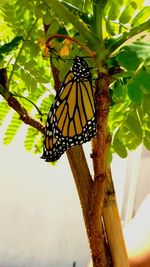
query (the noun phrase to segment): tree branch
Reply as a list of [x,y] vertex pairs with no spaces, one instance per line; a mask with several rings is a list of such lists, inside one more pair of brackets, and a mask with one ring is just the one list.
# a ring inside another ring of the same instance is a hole
[[[35,128],[42,133],[44,133],[45,126],[43,124],[40,120],[37,120],[31,117],[26,110],[19,102],[16,98],[14,98],[12,93],[10,92],[9,91],[8,85],[7,70],[6,68],[2,68],[1,70],[0,68],[0,96],[1,94],[6,101],[7,101],[8,105],[12,108],[20,115],[20,119],[25,123]],[[28,100],[28,101],[32,102],[33,105],[34,103],[32,101]],[[21,97],[23,97],[22,95]]]
[[93,182],[87,163],[82,146],[76,146],[66,151],[68,159],[74,178],[78,193],[82,209],[86,227],[88,237],[90,237],[90,232],[89,217],[90,203],[90,199],[93,186]]
[[29,125],[35,128],[42,133],[44,133],[45,126],[44,125],[40,120],[37,120],[33,118],[29,115],[24,107],[22,107],[22,106],[17,99],[14,98],[9,91],[5,91],[3,87],[1,85],[0,88],[0,93],[5,99],[10,107],[14,109],[20,116],[20,118],[24,123]]
[[23,108],[19,102],[14,97],[10,96],[6,99],[8,104],[8,105],[14,109],[20,116],[20,118],[24,123],[29,125],[35,128],[42,133],[44,133],[45,126],[40,122],[42,121],[36,120],[30,116],[27,112],[25,108]]
[[129,263],[126,249],[122,231],[122,227],[117,206],[116,198],[115,193],[113,182],[110,169],[108,169],[106,182],[105,185],[105,195],[103,211],[103,218],[108,241],[111,253],[112,260],[115,267],[129,267]]
[[[99,78],[96,83],[97,92],[96,97],[96,103],[97,131],[97,136],[93,139],[92,144],[92,153],[94,172],[94,182],[91,200],[91,204],[90,219],[91,227],[93,242],[95,245],[94,257],[93,259],[94,267],[105,266],[109,266],[109,261],[103,253],[105,239],[100,223],[100,218],[102,217],[102,213],[104,200],[105,186],[107,175],[107,153],[108,147],[110,140],[107,127],[107,119],[109,108],[109,77],[105,74],[99,74]],[[99,251],[95,249],[99,246]],[[102,263],[105,265],[100,265]]]

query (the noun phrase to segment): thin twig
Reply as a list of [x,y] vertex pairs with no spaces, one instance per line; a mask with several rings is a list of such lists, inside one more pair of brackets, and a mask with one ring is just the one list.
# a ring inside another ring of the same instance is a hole
[[13,93],[11,93],[11,95],[17,97],[22,98],[29,102],[35,107],[41,117],[43,115],[39,108],[38,107],[34,102],[27,98],[28,97],[23,96]]
[[21,105],[14,97],[10,96],[7,99],[7,101],[8,105],[14,109],[20,116],[20,119],[25,123],[35,128],[42,133],[44,133],[45,126],[44,125],[42,122],[33,118],[27,113],[26,109],[21,106]]
[[94,52],[82,43],[81,43],[76,39],[72,37],[62,34],[55,34],[51,36],[47,39],[46,43],[47,47],[49,43],[52,39],[59,38],[61,38],[70,40],[75,43],[81,47],[93,58],[95,58],[95,52]]

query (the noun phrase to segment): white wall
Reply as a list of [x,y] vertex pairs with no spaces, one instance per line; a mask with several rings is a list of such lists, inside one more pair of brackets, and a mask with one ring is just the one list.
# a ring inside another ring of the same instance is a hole
[[37,156],[25,152],[17,140],[11,146],[4,146],[0,145],[0,186],[1,190],[0,199],[0,266],[10,266],[45,267],[64,267],[72,267],[73,261],[77,262],[77,266],[85,266],[89,258],[87,241],[79,202],[76,190],[65,155],[54,167],[46,163]]
[[[89,249],[83,222],[81,209],[75,186],[65,154],[54,167],[40,159],[40,155],[35,155],[25,152],[22,143],[23,138],[20,133],[10,146],[4,146],[0,137],[0,186],[1,190],[0,197],[0,266],[9,267],[72,267],[73,261],[76,261],[76,267],[86,267],[89,260]],[[125,182],[127,161],[119,158],[115,156],[113,162],[113,175],[120,211],[123,203],[124,186]],[[89,154],[89,147],[87,144],[85,147]],[[92,165],[90,162],[90,167],[92,170]],[[1,130],[0,136],[3,135]]]

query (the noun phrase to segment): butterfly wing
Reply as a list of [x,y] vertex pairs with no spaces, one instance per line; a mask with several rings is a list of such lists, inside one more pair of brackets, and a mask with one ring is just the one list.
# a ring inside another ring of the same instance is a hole
[[67,74],[57,94],[56,95],[55,100],[50,110],[47,120],[45,134],[43,158],[47,161],[54,161],[60,158],[60,157],[64,152],[67,149],[73,146],[81,144],[86,142],[96,135],[96,125],[95,110],[93,89],[91,79],[91,74],[88,66],[86,62],[81,58],[77,57],[74,61],[73,67]]
[[87,141],[92,138],[95,133],[96,129],[95,110],[92,85],[90,81],[84,81],[82,82],[74,80],[67,84],[63,84],[64,88],[60,94],[57,98],[54,109],[54,133],[57,139],[64,140],[68,146],[82,143]]
[[63,146],[61,141],[55,138],[54,132],[53,125],[54,127],[53,120],[53,105],[52,105],[47,119],[45,131],[44,145],[43,154],[41,158],[45,159],[48,162],[54,162],[61,157],[61,155],[65,152],[66,148],[66,146]]

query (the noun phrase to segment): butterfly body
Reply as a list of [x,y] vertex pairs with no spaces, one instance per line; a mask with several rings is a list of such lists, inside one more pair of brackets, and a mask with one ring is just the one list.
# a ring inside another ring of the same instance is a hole
[[52,162],[58,160],[63,153],[69,148],[73,146],[79,145],[86,142],[91,140],[96,134],[96,126],[95,109],[94,96],[92,84],[92,77],[89,66],[83,58],[76,56],[73,62],[73,67],[69,70],[56,94],[55,100],[50,109],[46,123],[44,145],[44,149],[42,157],[47,161]]

